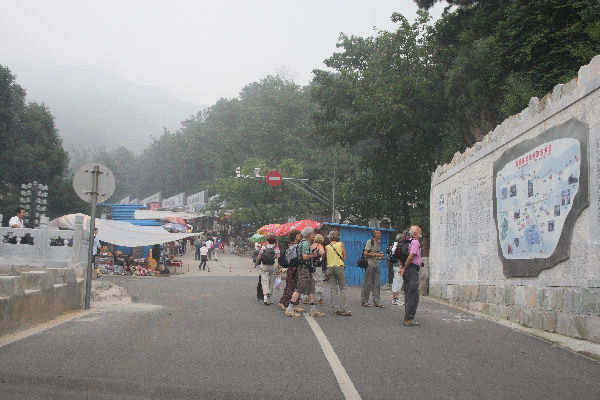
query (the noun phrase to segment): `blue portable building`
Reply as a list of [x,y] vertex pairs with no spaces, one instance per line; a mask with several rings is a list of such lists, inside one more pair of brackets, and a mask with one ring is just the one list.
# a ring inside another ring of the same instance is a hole
[[[344,244],[346,251],[345,271],[347,284],[351,286],[361,286],[364,279],[365,269],[360,268],[357,264],[361,256],[367,241],[372,238],[372,231],[376,229],[381,231],[380,247],[382,252],[386,253],[390,239],[396,230],[391,229],[333,223],[324,223],[324,230],[339,230],[340,234],[340,239]],[[388,281],[387,260],[379,260],[380,270],[380,285],[385,285]]]

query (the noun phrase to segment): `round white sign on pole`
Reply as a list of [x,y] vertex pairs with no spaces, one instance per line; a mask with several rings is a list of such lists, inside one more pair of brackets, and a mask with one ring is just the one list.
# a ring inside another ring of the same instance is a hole
[[98,177],[98,189],[97,202],[100,203],[105,201],[113,194],[115,187],[115,179],[111,170],[102,163],[87,163],[78,169],[73,178],[73,186],[76,193],[81,199],[88,203],[92,203],[92,194],[94,178],[94,168],[97,166],[99,170]]

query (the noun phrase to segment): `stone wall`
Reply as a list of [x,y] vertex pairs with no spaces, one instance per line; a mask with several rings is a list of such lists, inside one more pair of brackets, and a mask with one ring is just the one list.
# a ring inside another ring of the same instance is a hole
[[0,266],[0,336],[26,329],[47,321],[66,312],[81,308],[84,303],[85,286],[83,278],[77,278],[73,268],[43,268],[28,266]]
[[[600,56],[596,56],[588,65],[581,68],[577,78],[566,84],[557,85],[552,92],[542,99],[532,98],[527,108],[506,120],[471,148],[456,154],[450,163],[437,168],[431,181],[431,206],[430,295],[492,315],[513,320],[527,326],[600,342]],[[584,136],[577,139],[581,153],[572,158],[578,167],[580,181],[560,176],[567,168],[541,176],[547,162],[561,162],[562,153],[556,151],[546,159],[544,143],[563,138],[571,138],[574,125]],[[505,171],[509,167],[522,175],[522,181],[502,189],[503,176],[497,171]],[[557,179],[563,179],[562,184],[569,184],[571,189],[562,191],[562,203],[553,186]],[[517,206],[516,210],[502,208],[514,197]],[[553,208],[547,204],[555,197],[557,201]],[[518,203],[518,196],[523,197],[522,203]]]

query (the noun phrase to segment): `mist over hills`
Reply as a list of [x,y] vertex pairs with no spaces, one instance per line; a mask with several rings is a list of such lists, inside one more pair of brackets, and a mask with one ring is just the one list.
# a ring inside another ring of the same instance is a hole
[[137,154],[150,144],[153,137],[158,137],[163,134],[165,128],[172,130],[179,128],[181,122],[200,111],[202,107],[189,102],[179,100],[171,96],[166,90],[155,87],[135,84],[103,70],[87,66],[63,66],[52,64],[37,64],[16,63],[7,65],[16,77],[17,83],[27,90],[27,100],[46,104],[55,118],[55,122],[63,141],[64,147],[73,155],[101,147],[109,149],[123,146]]

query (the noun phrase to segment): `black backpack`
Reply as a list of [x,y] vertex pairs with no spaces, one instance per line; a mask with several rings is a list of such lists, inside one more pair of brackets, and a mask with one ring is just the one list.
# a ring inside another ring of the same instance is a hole
[[397,260],[399,261],[404,265],[409,255],[409,249],[411,240],[409,239],[401,239],[396,247],[395,254],[394,254]]
[[271,265],[275,264],[275,247],[265,247],[262,251],[261,260],[262,264]]
[[286,267],[298,267],[300,264],[300,259],[297,254],[296,247],[297,249],[297,244],[293,244],[288,247],[288,248],[285,253]]
[[[396,250],[399,244],[397,243],[399,242],[393,242],[395,243],[388,247],[387,254],[387,258],[390,264],[391,262],[392,264],[398,262],[398,259],[394,251],[392,250]],[[395,249],[394,247],[395,245]]]

